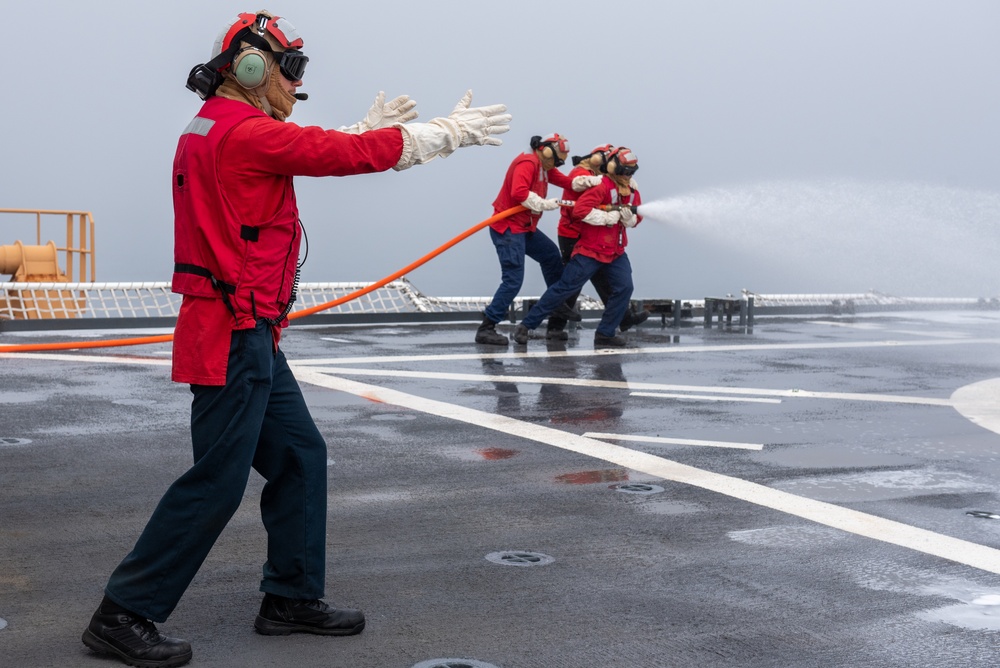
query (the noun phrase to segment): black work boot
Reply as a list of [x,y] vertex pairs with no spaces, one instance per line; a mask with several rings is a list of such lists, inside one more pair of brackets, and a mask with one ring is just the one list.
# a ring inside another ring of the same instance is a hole
[[551,315],[568,321],[578,322],[582,320],[582,317],[580,313],[569,306],[565,303],[562,303],[553,311]]
[[181,666],[189,662],[192,657],[191,645],[186,641],[162,636],[151,621],[127,611],[106,598],[92,618],[82,637],[82,642],[93,651],[113,655],[127,664],[141,668],[167,668]]
[[496,323],[485,316],[476,333],[475,342],[479,344],[498,345],[507,346],[509,342],[506,336],[495,331]]
[[623,332],[646,321],[649,317],[649,311],[643,310],[637,312],[627,311],[618,329]]
[[339,609],[332,607],[320,600],[302,600],[286,598],[267,593],[262,602],[259,613],[254,623],[255,630],[262,635],[286,635],[297,632],[339,636],[359,634],[365,628],[365,618],[362,611],[355,609]]
[[595,347],[624,347],[627,343],[626,339],[620,335],[606,336],[596,332],[594,342]]
[[522,323],[518,323],[515,328],[512,336],[515,343],[523,345],[528,343],[529,335],[529,330]]
[[568,333],[565,329],[561,328],[547,327],[545,336],[547,340],[556,341],[567,341],[569,337]]

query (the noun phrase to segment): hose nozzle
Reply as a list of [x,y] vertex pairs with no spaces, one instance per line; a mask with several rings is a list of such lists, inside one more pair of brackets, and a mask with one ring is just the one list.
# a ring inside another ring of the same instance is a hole
[[630,210],[634,214],[638,213],[637,208],[638,210],[638,205],[606,205],[598,207],[601,211],[619,211]]
[[[600,210],[608,212],[613,211],[618,211],[620,212],[627,209],[631,211],[633,214],[637,214],[638,205],[624,205],[621,204],[617,205],[604,205],[597,207]],[[561,199],[556,201],[560,207],[574,207],[577,203],[572,200],[565,200]]]

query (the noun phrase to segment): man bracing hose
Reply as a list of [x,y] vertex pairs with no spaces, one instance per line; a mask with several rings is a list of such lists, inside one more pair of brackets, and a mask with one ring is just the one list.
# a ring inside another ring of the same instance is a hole
[[[507,317],[508,311],[523,285],[526,256],[539,263],[546,286],[550,286],[560,279],[563,266],[558,246],[537,227],[542,213],[559,209],[558,199],[546,199],[549,182],[558,187],[583,189],[600,181],[594,177],[585,177],[578,184],[557,169],[564,164],[570,150],[567,139],[556,132],[546,137],[535,136],[530,139],[531,152],[518,155],[509,166],[502,186],[493,204],[495,214],[519,204],[528,209],[491,224],[490,233],[500,265],[501,281],[490,304],[485,308],[483,320],[476,332],[475,343],[507,346],[509,342],[506,336],[496,331],[496,325]],[[565,320],[579,321],[581,316],[569,307],[563,306],[555,313]]]
[[[558,244],[564,265],[570,261],[575,246],[580,236],[580,231],[582,224],[581,217],[576,208],[572,206],[562,206],[558,228]],[[606,144],[594,148],[590,153],[584,156],[573,156],[572,160],[574,167],[568,175],[574,180],[574,185],[583,181],[575,177],[588,176],[596,178],[597,182],[601,182],[601,175],[606,168],[608,155],[615,149],[612,144]],[[546,339],[555,340],[568,340],[568,333],[565,329],[567,322],[554,314],[549,319],[546,331]],[[611,289],[602,267],[591,277],[590,281],[602,302],[606,305],[610,297]],[[645,321],[649,316],[648,311],[627,309],[618,328],[623,332]],[[579,192],[571,187],[563,190],[562,201],[567,202],[575,202],[579,196]],[[579,291],[567,297],[566,306],[573,309],[579,296]]]
[[265,11],[242,14],[218,35],[210,62],[193,68],[187,86],[206,101],[180,137],[172,171],[175,238],[174,291],[183,295],[173,343],[172,380],[191,385],[193,466],[168,488],[133,548],[108,579],[104,597],[84,633],[83,642],[92,649],[142,668],[162,668],[186,664],[193,654],[189,642],[161,635],[154,624],[166,621],[241,502],[252,467],[266,480],[259,505],[268,540],[260,588],[264,596],[253,627],[264,636],[303,632],[324,635],[348,635],[362,632],[366,622],[362,611],[324,603],[326,570],[327,446],[313,420],[278,343],[296,294],[303,228],[297,212],[293,176],[340,176],[406,169],[471,145],[501,145],[497,136],[509,130],[506,106],[471,107],[470,90],[449,115],[423,123],[402,124],[416,115],[406,95],[385,103],[382,93],[363,121],[341,131],[285,123],[299,99],[307,57],[302,51],[303,40],[287,20]]
[[594,343],[595,347],[626,346],[627,340],[617,332],[617,327],[628,308],[633,288],[631,267],[625,249],[627,242],[627,228],[635,227],[643,219],[634,211],[641,203],[640,193],[633,186],[632,176],[638,169],[637,159],[629,148],[620,147],[609,153],[605,175],[601,185],[591,188],[580,195],[574,207],[583,223],[570,261],[563,272],[561,279],[548,289],[514,330],[513,337],[518,344],[527,344],[530,330],[538,327],[544,318],[564,303],[567,297],[575,293],[600,269],[604,269],[611,291],[595,335]]

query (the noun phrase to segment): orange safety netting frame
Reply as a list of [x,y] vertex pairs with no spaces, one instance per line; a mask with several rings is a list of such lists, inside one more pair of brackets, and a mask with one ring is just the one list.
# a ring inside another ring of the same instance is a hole
[[[525,209],[519,205],[501,212],[477,224],[405,267],[366,287],[334,300],[312,307],[297,311],[288,316],[288,320],[293,320],[335,307],[374,291],[414,270],[480,230],[496,222]],[[71,342],[13,345],[0,345],[0,353],[19,352],[34,352],[132,346],[168,342],[172,341],[175,336],[171,334],[99,341]]]

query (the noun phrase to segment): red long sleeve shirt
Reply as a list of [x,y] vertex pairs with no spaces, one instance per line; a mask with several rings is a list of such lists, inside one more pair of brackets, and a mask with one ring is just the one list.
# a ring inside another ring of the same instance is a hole
[[[571,179],[555,168],[546,172],[542,167],[541,161],[535,152],[522,154],[516,157],[507,170],[503,184],[493,204],[495,213],[499,213],[526,201],[530,192],[535,192],[541,199],[546,197],[549,182],[558,187],[571,188]],[[502,234],[508,229],[517,234],[535,231],[542,214],[530,211],[520,211],[491,225],[492,229]]]
[[[288,300],[299,248],[298,212],[292,182],[292,176],[341,176],[384,171],[396,166],[404,148],[401,132],[394,127],[355,135],[279,121],[242,102],[212,96],[180,138],[174,163],[175,263],[204,269],[216,280],[233,288],[228,297],[232,313],[218,288],[204,275],[182,271],[174,274],[173,290],[184,295],[174,335],[172,378],[178,382],[211,385],[225,385],[231,330],[254,327],[257,317],[276,317]],[[274,328],[275,342],[287,320]]]
[[[575,207],[563,207],[561,211],[557,232],[559,237],[578,238],[580,235],[581,216],[577,214]],[[576,166],[570,172],[567,178],[572,182],[577,176],[593,176],[592,172],[588,169],[580,166]],[[562,199],[576,202],[580,194],[570,186],[563,189]]]
[[[616,185],[610,178],[604,177],[602,184],[584,191],[580,196],[574,209],[574,215],[579,216],[580,223],[580,237],[573,250],[573,255],[580,254],[593,258],[603,263],[610,263],[623,254],[628,243],[626,227],[620,223],[610,226],[595,226],[582,221],[593,209],[605,205],[641,205],[641,198],[638,190],[633,189],[630,195],[623,197],[619,195]],[[642,220],[642,216],[636,216],[637,225]]]

